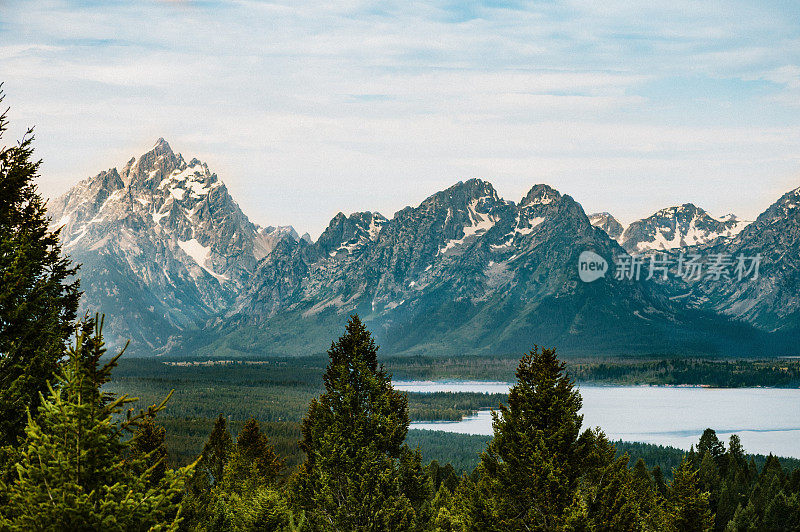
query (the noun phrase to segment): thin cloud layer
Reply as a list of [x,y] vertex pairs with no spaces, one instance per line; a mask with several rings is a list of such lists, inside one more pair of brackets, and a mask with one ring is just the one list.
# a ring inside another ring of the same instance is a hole
[[669,204],[693,201],[718,214],[733,211],[751,218],[787,189],[800,185],[800,27],[800,7],[776,2],[673,2],[631,8],[630,3],[436,2],[128,2],[3,2],[0,23],[0,71],[16,137],[29,125],[36,125],[38,153],[45,161],[41,188],[50,197],[61,193],[76,181],[146,150],[161,135],[185,155],[202,157],[222,177],[247,214],[258,223],[290,224],[318,235],[336,211],[378,210],[387,215],[463,178],[480,177],[490,180],[507,199],[518,199],[534,183],[547,182],[574,196],[588,210],[608,210],[628,222]]

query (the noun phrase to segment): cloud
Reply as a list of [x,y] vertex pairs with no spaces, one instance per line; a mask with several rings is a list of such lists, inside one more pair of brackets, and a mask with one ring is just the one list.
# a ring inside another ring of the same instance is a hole
[[[387,215],[455,181],[475,176],[487,178],[514,200],[535,182],[547,180],[579,198],[584,190],[587,203],[627,218],[651,213],[677,197],[745,215],[769,200],[776,189],[797,187],[800,119],[800,47],[799,8],[786,4],[735,2],[657,2],[631,9],[629,1],[520,3],[498,6],[496,2],[259,2],[74,2],[52,1],[6,2],[0,33],[0,64],[15,135],[28,125],[36,124],[38,153],[44,160],[42,189],[53,196],[64,191],[71,183],[143,151],[162,135],[187,156],[202,156],[226,181],[245,211],[258,223],[291,224],[317,235],[337,210],[380,210]],[[751,202],[753,177],[768,181],[763,198]]]

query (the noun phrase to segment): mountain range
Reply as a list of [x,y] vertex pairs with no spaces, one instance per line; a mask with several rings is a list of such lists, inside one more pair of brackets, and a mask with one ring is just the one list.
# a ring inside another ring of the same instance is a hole
[[[81,265],[82,308],[107,313],[108,337],[117,344],[129,338],[134,354],[184,356],[243,356],[315,354],[324,351],[339,332],[347,314],[357,311],[373,330],[384,352],[406,355],[464,355],[519,353],[537,344],[558,346],[565,355],[779,355],[793,353],[800,326],[799,190],[791,191],[749,225],[733,216],[714,218],[692,203],[664,209],[625,228],[607,212],[587,216],[579,203],[549,186],[537,183],[519,202],[502,200],[489,182],[473,179],[458,183],[388,217],[376,212],[338,213],[316,241],[290,227],[261,227],[249,221],[220,179],[202,162],[177,155],[161,138],[148,153],[82,181],[48,205],[54,227],[60,227],[65,252]],[[610,270],[619,256],[662,254],[675,260],[682,253],[763,254],[759,278],[721,284],[703,280],[615,279]],[[609,274],[593,282],[581,282],[578,273],[579,256],[589,250],[609,263]]]

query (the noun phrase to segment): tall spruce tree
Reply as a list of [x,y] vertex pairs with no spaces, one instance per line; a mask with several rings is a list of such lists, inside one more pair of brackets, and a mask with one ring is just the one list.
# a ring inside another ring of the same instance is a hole
[[192,475],[187,484],[183,501],[184,519],[181,525],[181,530],[201,530],[207,528],[207,524],[211,518],[213,491],[214,487],[222,482],[225,469],[231,457],[233,446],[231,435],[227,427],[227,421],[224,415],[220,413],[217,418]]
[[137,415],[120,416],[125,405],[135,400],[126,396],[116,397],[101,391],[121,353],[100,366],[100,359],[105,352],[100,325],[90,320],[83,325],[56,382],[42,399],[37,416],[29,415],[15,481],[3,488],[8,494],[9,502],[1,509],[0,530],[120,530],[176,529],[180,512],[179,497],[192,465],[179,471],[166,471],[163,479],[155,485],[150,481],[159,462],[147,467],[153,455],[138,456],[130,451],[132,443],[125,434],[139,427],[141,421],[163,409],[165,402]]
[[684,457],[679,467],[673,470],[673,479],[669,491],[669,500],[670,518],[673,528],[678,532],[701,532],[713,530],[714,518],[709,505],[709,493],[701,490],[699,474],[688,458]]
[[575,504],[579,479],[582,473],[582,462],[594,438],[589,430],[579,437],[582,422],[580,394],[566,373],[565,364],[558,360],[554,349],[539,350],[537,346],[520,361],[516,374],[516,384],[509,390],[508,405],[501,405],[498,411],[493,412],[494,437],[481,457],[477,495],[473,498],[472,513],[475,528],[485,530],[555,530],[564,526],[569,507]]
[[152,486],[158,485],[165,475],[167,464],[166,429],[155,422],[155,416],[147,415],[141,422],[131,442],[131,451],[142,464],[142,473],[152,467],[153,471],[148,478]]
[[257,420],[251,418],[244,425],[238,435],[234,450],[226,467],[224,482],[228,485],[243,485],[251,483],[262,485],[274,483],[282,473],[284,468],[283,462],[278,456],[273,447],[269,442],[268,437],[261,431]]
[[409,422],[406,395],[392,389],[390,376],[377,363],[377,347],[371,335],[359,318],[353,314],[347,324],[345,334],[332,345],[328,352],[330,362],[324,375],[325,393],[311,402],[308,412],[302,423],[302,440],[300,445],[307,457],[294,481],[296,502],[304,510],[310,528],[322,530],[406,530],[414,527],[415,515],[411,501],[402,490],[402,473],[400,463]]
[[[34,181],[38,176],[40,161],[33,160],[33,137],[30,130],[17,145],[0,148],[0,447],[15,446],[24,433],[28,409],[35,415],[42,394],[48,394],[47,383],[55,376],[75,319],[79,299],[78,282],[72,278],[76,270],[61,254],[58,229],[49,231],[45,203],[38,193]],[[0,117],[0,142],[7,129],[8,123],[5,111]],[[0,90],[0,103],[4,96]]]

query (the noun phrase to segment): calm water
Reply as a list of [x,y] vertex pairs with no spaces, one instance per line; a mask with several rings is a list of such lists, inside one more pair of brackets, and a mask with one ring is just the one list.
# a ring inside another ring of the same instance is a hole
[[[583,402],[584,428],[600,426],[609,438],[666,445],[686,449],[697,442],[702,431],[709,426],[725,441],[733,433],[738,433],[747,452],[800,457],[800,389],[739,388],[735,389],[713,389],[696,387],[604,386],[580,386]],[[424,392],[447,391],[462,392],[506,393],[509,387],[509,383],[468,381],[451,382],[405,381],[395,383],[395,388],[403,391]],[[412,428],[427,429],[473,434],[492,434],[490,411],[486,410],[456,422],[412,422]]]

